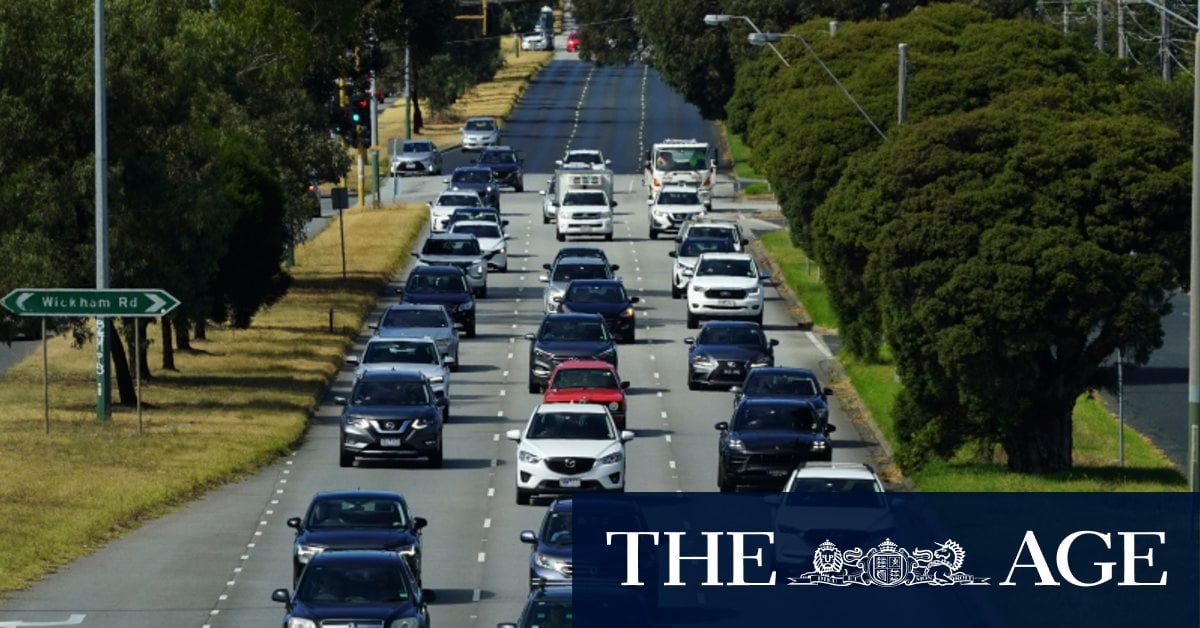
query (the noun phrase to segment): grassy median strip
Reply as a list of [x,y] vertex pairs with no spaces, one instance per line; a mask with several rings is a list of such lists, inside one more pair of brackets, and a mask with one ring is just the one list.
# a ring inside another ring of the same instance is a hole
[[[154,379],[143,382],[145,435],[136,435],[134,411],[118,407],[111,421],[102,425],[94,421],[94,348],[72,349],[69,337],[54,338],[49,342],[51,435],[42,435],[42,394],[40,350],[0,377],[0,477],[0,504],[4,504],[0,527],[0,592],[19,589],[63,563],[88,552],[148,518],[161,515],[207,489],[252,472],[287,452],[304,434],[311,411],[339,369],[356,333],[390,277],[400,270],[427,217],[423,206],[406,205],[344,212],[348,278],[342,279],[338,228],[328,229],[297,249],[293,288],[283,299],[257,317],[249,330],[209,328],[206,340],[194,342],[193,352],[176,352],[177,372],[153,369]],[[150,327],[152,367],[160,365],[157,327]],[[330,328],[329,311],[334,313],[333,332]]]
[[[906,470],[907,475],[920,489],[930,491],[1186,491],[1186,481],[1159,449],[1144,436],[1129,427],[1125,428],[1125,468],[1118,467],[1118,423],[1098,399],[1086,394],[1077,399],[1073,418],[1074,468],[1070,473],[1037,475],[1008,472],[999,448],[986,451],[977,446],[964,447],[952,460],[932,462],[920,470]],[[901,385],[896,378],[896,370],[885,347],[880,363],[869,363],[844,353],[838,356],[847,374],[851,386],[870,416],[891,443],[898,443],[892,410]],[[804,253],[792,245],[785,229],[763,235],[763,245],[777,266],[782,269],[785,281],[805,306],[818,326],[836,329],[837,320],[829,301],[827,289],[814,273],[806,272]]]
[[[766,177],[757,172],[750,164],[752,152],[749,146],[745,144],[741,136],[731,132],[722,124],[718,123],[721,130],[725,135],[728,141],[729,155],[734,164],[734,171],[738,180],[765,180]],[[740,190],[744,195],[770,195],[771,191],[767,183],[760,182],[747,185]]]

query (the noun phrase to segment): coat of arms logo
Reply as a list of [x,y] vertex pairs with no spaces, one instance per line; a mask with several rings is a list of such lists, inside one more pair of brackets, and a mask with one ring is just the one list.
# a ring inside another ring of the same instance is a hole
[[956,542],[949,539],[933,549],[915,549],[911,551],[900,547],[888,538],[866,552],[857,547],[844,551],[827,539],[815,551],[813,557],[813,570],[789,579],[789,585],[874,586],[889,587],[923,585],[939,586],[960,585],[988,585],[988,578],[979,578],[960,571],[965,561],[966,551]]

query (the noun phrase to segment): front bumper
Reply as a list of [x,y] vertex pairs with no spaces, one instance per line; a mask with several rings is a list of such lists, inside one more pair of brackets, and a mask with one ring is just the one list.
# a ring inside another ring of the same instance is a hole
[[462,139],[462,150],[476,150],[485,147],[491,146],[496,144],[498,138],[492,137],[485,138],[481,137],[472,137],[464,136]]
[[827,447],[824,451],[815,452],[777,454],[754,454],[722,452],[719,465],[727,481],[731,484],[746,486],[783,486],[792,472],[800,465],[809,461],[826,461],[830,459],[831,449]]
[[677,263],[672,272],[672,280],[675,287],[679,289],[684,289],[690,284],[690,277],[684,276],[681,271],[682,269]]
[[741,360],[715,360],[715,366],[706,366],[706,363],[694,361],[689,365],[689,381],[700,384],[726,386],[742,385],[750,368],[749,363]]
[[488,266],[492,269],[507,268],[508,262],[507,251],[502,252],[497,252],[493,257],[488,260]]
[[571,564],[570,560],[564,561],[567,575],[557,570],[549,568],[536,564],[535,559],[531,556],[529,563],[529,573],[530,589],[532,590],[544,585],[548,587],[555,586],[572,586],[572,578],[570,574],[571,568]]
[[[536,464],[518,462],[516,484],[519,489],[541,494],[560,494],[584,491],[622,490],[625,485],[624,461],[602,465],[598,463],[586,472],[575,474],[560,474],[548,468],[545,460]],[[578,483],[578,486],[563,486],[564,481],[569,484]]]
[[591,219],[576,219],[559,216],[557,223],[557,230],[559,234],[568,235],[609,235],[613,233],[613,222],[611,218]]
[[543,217],[548,220],[555,220],[557,217],[557,208],[549,202],[544,202],[542,210]]
[[507,172],[502,172],[493,171],[499,185],[515,188],[522,184],[523,178],[523,172],[519,171]]
[[397,176],[427,174],[433,171],[434,166],[432,161],[421,161],[413,160],[411,161],[404,161],[394,162],[391,166],[391,174]]
[[432,456],[438,452],[442,436],[440,428],[431,426],[421,430],[402,433],[379,430],[374,427],[364,428],[342,424],[342,451],[363,458],[390,459],[411,459]]
[[658,232],[678,233],[684,222],[698,214],[700,212],[674,213],[670,213],[651,211],[651,226]]
[[714,299],[688,289],[688,312],[694,316],[709,318],[755,318],[763,312],[763,301],[760,288],[758,297],[748,296],[742,299]]

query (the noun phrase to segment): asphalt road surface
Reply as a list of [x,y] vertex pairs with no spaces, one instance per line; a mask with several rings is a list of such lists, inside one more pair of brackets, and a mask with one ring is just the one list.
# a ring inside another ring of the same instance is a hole
[[[462,342],[462,370],[454,375],[453,418],[446,428],[445,469],[432,470],[416,465],[366,465],[344,470],[337,465],[337,407],[328,402],[319,408],[304,442],[292,455],[244,481],[217,490],[71,564],[30,589],[10,595],[0,613],[0,627],[78,625],[89,628],[238,627],[278,625],[284,608],[268,599],[272,589],[290,586],[292,533],[284,520],[302,514],[313,494],[324,489],[369,488],[398,491],[407,496],[413,513],[431,521],[424,534],[424,583],[439,595],[430,612],[439,626],[489,626],[517,618],[527,595],[526,568],[530,546],[518,542],[519,531],[537,527],[545,506],[515,506],[515,445],[502,437],[505,430],[521,427],[540,398],[527,393],[527,333],[542,320],[539,271],[558,249],[552,226],[541,224],[539,187],[567,146],[601,148],[617,168],[618,221],[615,242],[602,243],[632,293],[641,297],[637,344],[620,346],[621,375],[632,382],[628,425],[638,434],[627,450],[630,491],[716,491],[716,435],[712,423],[727,419],[732,399],[728,392],[689,392],[686,386],[685,304],[669,297],[670,242],[648,242],[645,194],[636,162],[642,146],[662,137],[711,137],[712,128],[644,66],[595,69],[561,52],[530,87],[506,130],[505,141],[523,150],[528,158],[527,192],[504,194],[504,215],[510,222],[510,273],[490,275],[489,298],[479,301],[479,337]],[[831,356],[815,337],[798,329],[772,289],[764,319],[769,336],[780,340],[777,363],[821,369]],[[830,421],[836,426],[834,460],[868,461],[870,442],[858,432],[835,400]],[[437,177],[401,180],[399,200],[423,203],[442,187]],[[729,197],[718,195],[713,210],[736,219],[741,215]],[[325,399],[347,392],[352,372],[347,367]]]

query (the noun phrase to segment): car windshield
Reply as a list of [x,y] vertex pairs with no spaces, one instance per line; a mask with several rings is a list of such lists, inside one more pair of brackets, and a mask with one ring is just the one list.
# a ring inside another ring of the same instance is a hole
[[623,303],[627,301],[623,288],[618,284],[590,284],[586,285],[573,285],[569,287],[563,300],[578,303]]
[[418,328],[445,328],[449,326],[446,316],[442,311],[430,309],[393,309],[386,312],[379,327],[394,327],[403,328],[407,327]]
[[701,253],[718,252],[734,252],[734,248],[731,241],[726,239],[694,240],[689,238],[683,242],[677,257],[698,257]]
[[702,237],[726,239],[731,241],[735,239],[735,229],[725,226],[703,225],[695,225],[690,228],[688,232],[688,237]]
[[331,565],[317,564],[305,568],[298,587],[297,598],[301,601],[312,603],[360,605],[409,601],[411,593],[404,571],[394,565]]
[[598,153],[584,152],[580,152],[578,153],[568,153],[564,163],[602,164],[604,159]]
[[702,259],[694,273],[698,276],[726,276],[752,278],[757,278],[753,262],[747,259],[716,258],[718,259]]
[[531,421],[526,435],[526,439],[568,439],[591,440],[615,440],[615,435],[607,415],[602,413],[564,412],[537,413]]
[[567,282],[577,279],[602,279],[607,278],[606,266],[602,264],[557,264],[555,268],[552,279],[555,282]]
[[405,142],[402,147],[402,152],[409,153],[423,153],[434,151],[432,143],[428,142]]
[[602,205],[607,205],[607,200],[604,192],[571,192],[566,195],[562,204],[565,206],[579,206]]
[[816,413],[808,406],[778,405],[756,405],[748,406],[744,405],[738,412],[734,420],[733,429],[739,431],[777,430],[790,431],[815,432],[822,427],[818,422]]
[[665,172],[676,171],[691,171],[707,169],[707,149],[703,147],[690,147],[684,148],[659,149],[654,156],[654,163],[655,169]]
[[496,127],[495,121],[490,119],[470,119],[466,121],[465,128],[471,131],[490,131],[495,129]]
[[785,502],[787,506],[849,508],[887,508],[885,494],[874,480],[861,478],[830,478],[809,477],[796,478],[786,495]]
[[539,337],[541,341],[562,342],[604,342],[610,340],[603,320],[557,319],[548,319],[543,325]]
[[460,275],[423,273],[410,275],[405,291],[411,293],[467,293],[468,289],[464,277]]
[[452,233],[464,233],[474,235],[480,238],[500,238],[501,234],[498,226],[494,224],[490,225],[478,225],[456,224],[452,228]]
[[381,363],[436,364],[438,363],[436,350],[431,342],[381,341],[376,341],[368,344],[362,362],[366,364]]
[[481,254],[481,250],[477,240],[473,238],[431,238],[426,240],[421,254],[428,255],[455,256],[477,256]]
[[483,205],[477,194],[443,194],[437,198],[436,205],[440,206],[459,207],[475,207]]
[[697,340],[698,344],[717,345],[736,345],[762,347],[765,343],[761,330],[757,327],[745,326],[706,326],[701,332]]
[[549,386],[553,389],[616,389],[618,384],[611,370],[598,368],[594,369],[574,368],[559,370]]
[[753,370],[744,387],[744,393],[760,395],[765,394],[807,396],[814,396],[819,394],[819,384],[814,378],[808,376],[795,374],[770,374],[756,375]]
[[491,181],[492,177],[490,171],[486,170],[461,170],[455,172],[452,176],[452,183],[486,183]]
[[543,526],[541,540],[548,545],[565,546],[572,546],[572,511],[561,511],[549,513]]
[[310,530],[353,528],[366,528],[397,529],[406,527],[406,522],[402,504],[392,499],[368,498],[338,498],[319,500],[311,508],[305,529]]
[[666,191],[659,194],[657,204],[662,205],[699,205],[700,201],[697,194],[691,191],[684,192],[682,191]]
[[545,601],[541,600],[534,601],[529,608],[525,619],[520,628],[572,628],[573,616],[570,599]]
[[485,208],[479,208],[477,209],[462,209],[456,210],[451,217],[456,221],[467,221],[471,220],[480,221],[498,222],[496,211]]
[[482,154],[480,158],[480,163],[493,164],[514,164],[518,161],[515,153],[508,151],[489,151]]
[[593,258],[607,261],[606,256],[602,250],[591,248],[582,248],[567,247],[560,249],[556,257],[555,262],[566,257]]
[[426,405],[430,403],[426,386],[423,382],[414,381],[394,382],[372,381],[360,381],[355,387],[351,397],[354,406],[417,406]]

